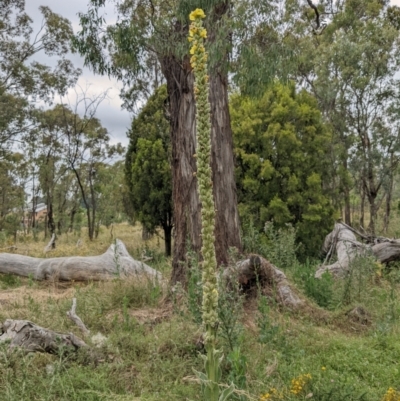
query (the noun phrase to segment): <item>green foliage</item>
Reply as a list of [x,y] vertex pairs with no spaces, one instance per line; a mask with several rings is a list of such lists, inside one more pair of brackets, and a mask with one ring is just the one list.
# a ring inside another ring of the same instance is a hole
[[263,295],[259,294],[258,305],[258,310],[257,325],[259,330],[259,334],[258,341],[262,344],[273,344],[278,341],[282,338],[281,328],[277,325],[273,323],[270,314],[270,307],[267,298]]
[[296,229],[298,241],[302,242],[304,254],[316,255],[324,237],[333,224],[335,213],[329,199],[329,192],[325,190],[324,183],[329,177],[329,164],[327,158],[329,147],[330,134],[323,121],[314,98],[304,90],[297,92],[294,87],[276,83],[264,95],[261,99],[254,100],[236,95],[231,97],[231,110],[237,168],[236,173],[238,187],[239,209],[243,221],[253,220],[259,222],[259,230],[267,220],[273,219],[275,226],[279,228],[291,222]]
[[[287,31],[286,42],[298,55],[298,67],[297,76],[315,96],[332,129],[332,152],[331,157],[335,171],[335,178],[328,184],[334,192],[337,204],[345,202],[346,210],[346,223],[350,222],[350,212],[349,191],[354,188],[359,195],[365,195],[370,207],[370,229],[374,233],[379,193],[383,192],[390,193],[392,173],[398,166],[398,158],[393,156],[400,150],[400,140],[397,126],[399,111],[399,79],[397,74],[400,64],[400,48],[398,38],[398,19],[399,11],[397,7],[390,7],[388,1],[370,0],[353,0],[341,2],[320,2],[320,15],[332,15],[332,19],[315,41],[316,35],[310,35],[310,16],[307,11],[313,14],[312,9],[300,7],[296,10],[306,18],[292,19],[293,26]],[[291,2],[293,14],[298,4]]]
[[261,255],[281,269],[294,269],[298,264],[296,253],[302,244],[296,244],[296,230],[291,224],[287,224],[282,228],[276,228],[272,222],[268,221],[265,223],[263,232],[260,232],[254,224],[252,220],[243,224],[243,232],[242,239],[245,252],[250,253],[256,253]]
[[17,287],[21,285],[21,281],[19,277],[12,274],[2,274],[0,277],[1,287],[5,289]]
[[172,179],[170,163],[171,153],[169,124],[165,116],[165,103],[167,98],[166,87],[162,85],[148,101],[133,123],[128,135],[130,140],[125,162],[125,175],[129,190],[129,197],[133,208],[134,218],[141,222],[150,233],[154,233],[157,227],[163,227],[166,244],[166,252],[169,256],[171,252],[170,245],[173,214],[172,201]]
[[356,301],[361,302],[367,297],[366,286],[372,276],[378,269],[375,257],[371,256],[356,257],[352,260],[343,282],[341,298],[338,300],[341,305],[348,305]]
[[293,273],[293,278],[303,289],[305,294],[316,302],[320,306],[329,309],[335,307],[334,302],[334,280],[329,272],[325,272],[320,279],[315,278],[316,266],[308,261],[304,264],[297,266]]
[[[42,26],[39,32],[34,33],[32,27],[32,20],[25,12],[25,2],[18,0],[4,0],[0,9],[0,29],[2,37],[0,48],[0,106],[0,157],[4,156],[5,152],[15,138],[30,128],[32,122],[31,118],[37,99],[50,103],[56,93],[64,94],[67,88],[76,83],[81,70],[76,70],[66,56],[69,50],[69,43],[73,33],[70,22],[61,16],[52,12],[49,7],[41,6]],[[57,56],[57,61],[53,68],[38,61],[37,57],[39,53],[49,56]]]

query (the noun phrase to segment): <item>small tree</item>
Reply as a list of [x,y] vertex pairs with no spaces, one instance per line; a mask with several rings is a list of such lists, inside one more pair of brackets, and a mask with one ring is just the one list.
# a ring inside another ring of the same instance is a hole
[[130,199],[133,207],[134,217],[152,234],[158,226],[164,230],[165,252],[167,256],[171,256],[173,219],[172,196],[172,177],[170,164],[171,154],[171,149],[169,131],[169,123],[164,114],[167,97],[166,86],[161,86],[149,100],[137,118],[133,121],[131,130],[129,132],[130,142],[126,158],[126,178],[130,192]]
[[297,229],[298,238],[304,245],[308,255],[316,254],[320,243],[333,224],[334,210],[330,203],[329,194],[324,183],[328,181],[330,168],[327,156],[329,150],[330,134],[324,124],[315,99],[304,90],[297,93],[294,85],[287,86],[277,83],[258,100],[237,96],[232,97],[231,110],[237,166],[236,173],[238,185],[239,208],[243,221],[251,219],[259,224],[261,230],[265,222],[272,219],[277,226],[281,227],[288,223],[293,223]]

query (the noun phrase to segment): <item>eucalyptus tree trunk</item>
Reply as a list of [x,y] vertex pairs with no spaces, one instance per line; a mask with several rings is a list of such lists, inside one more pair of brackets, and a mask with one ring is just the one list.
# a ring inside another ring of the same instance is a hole
[[[193,78],[188,57],[182,63],[173,56],[167,56],[160,60],[163,73],[166,79],[169,98],[172,152],[173,198],[174,210],[174,241],[171,283],[181,282],[186,283],[186,256],[189,246],[194,252],[199,253],[201,246],[200,203],[197,192],[196,167],[196,161],[194,156],[196,152],[195,121],[196,108],[193,92]],[[226,264],[228,260],[228,252],[230,247],[241,249],[240,231],[234,171],[233,143],[228,104],[226,77],[216,72],[210,72],[210,93],[212,132],[212,155],[213,187],[216,211],[215,244],[217,261],[219,265]]]
[[240,250],[241,245],[239,215],[237,205],[237,200],[236,185],[234,177],[234,166],[233,143],[228,103],[227,78],[219,73],[210,76],[210,91],[211,121],[212,127],[211,131],[212,147],[212,167],[214,188],[214,196],[216,208],[215,243],[217,261],[218,265],[227,265],[229,256],[228,253],[230,247],[234,247]]
[[365,217],[365,190],[363,185],[361,182],[360,195],[360,219],[359,217],[360,226],[364,228],[365,226],[364,215]]
[[195,156],[196,150],[195,125],[195,102],[193,92],[193,77],[190,73],[190,66],[188,58],[185,58],[183,67],[178,59],[172,55],[164,57],[160,60],[162,70],[167,82],[167,90],[169,97],[172,152],[172,177],[173,187],[172,196],[174,208],[174,241],[171,283],[185,282],[186,278],[185,263],[188,245],[186,240],[190,240],[190,248],[195,252],[199,252],[201,246],[200,229],[200,203],[196,188],[197,183],[195,178],[196,166]]
[[389,184],[387,190],[386,188],[385,205],[385,209],[384,220],[383,231],[386,235],[387,234],[389,226],[391,209],[391,205],[393,189],[394,184],[393,173],[391,173],[389,180]]

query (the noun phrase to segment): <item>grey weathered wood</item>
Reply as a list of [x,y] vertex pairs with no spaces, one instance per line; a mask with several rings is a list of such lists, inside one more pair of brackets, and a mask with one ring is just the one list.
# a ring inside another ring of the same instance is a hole
[[87,328],[81,319],[76,313],[76,306],[77,302],[76,298],[73,298],[73,302],[72,305],[71,310],[66,313],[69,318],[76,324],[85,336],[89,335],[90,334],[90,330],[88,329]]
[[321,278],[322,274],[327,271],[336,277],[341,277],[345,276],[349,269],[351,263],[355,257],[369,255],[373,256],[381,263],[386,263],[400,259],[400,241],[398,240],[379,237],[375,238],[371,237],[361,236],[365,239],[366,238],[374,242],[369,244],[364,244],[358,241],[352,228],[342,223],[336,223],[333,231],[326,236],[322,251],[328,252],[332,247],[337,254],[337,262],[328,265],[322,264],[315,273],[315,278]]
[[246,290],[257,287],[259,285],[263,292],[269,292],[275,295],[276,300],[280,303],[290,307],[296,308],[304,303],[297,295],[290,286],[285,274],[275,266],[267,260],[257,255],[250,255],[247,259],[238,262],[235,266],[226,268],[223,274],[223,277],[228,280],[231,278],[236,278],[241,286]]
[[58,333],[48,329],[46,329],[26,320],[14,320],[8,319],[2,324],[0,324],[0,342],[10,341],[10,348],[20,347],[28,352],[45,352],[55,354],[62,350],[67,350],[75,351],[80,348],[87,346],[85,342],[71,333],[67,334]]
[[51,238],[49,242],[44,249],[44,253],[46,253],[50,251],[50,250],[55,248],[55,245],[53,247],[53,243],[54,245],[55,243],[55,239],[56,237],[55,233],[53,233]]
[[46,280],[51,278],[55,278],[61,281],[92,281],[105,280],[118,277],[125,277],[144,274],[153,278],[161,279],[161,274],[157,271],[144,263],[135,260],[131,257],[122,241],[116,240],[115,244],[112,244],[104,254],[97,256],[90,256],[84,257],[78,256],[51,258],[37,258],[15,254],[4,253],[0,253],[0,273],[20,275],[19,276],[31,277],[36,280]]

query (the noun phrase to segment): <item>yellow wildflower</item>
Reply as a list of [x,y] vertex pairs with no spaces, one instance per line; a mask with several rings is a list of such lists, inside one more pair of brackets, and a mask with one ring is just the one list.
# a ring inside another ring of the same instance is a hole
[[192,21],[194,21],[199,18],[205,18],[205,14],[203,10],[198,8],[197,9],[190,13],[189,18]]
[[195,45],[190,49],[190,53],[191,55],[195,54],[196,50],[197,50],[197,46]]
[[196,27],[192,24],[190,27],[189,32],[189,36],[192,37],[197,33],[197,27]]
[[326,367],[324,366],[320,368],[322,369],[320,370],[325,371],[326,369]]
[[309,373],[301,375],[299,377],[292,379],[290,392],[293,394],[297,395],[301,393],[302,393],[308,382],[312,377]]
[[396,391],[394,388],[390,387],[387,391],[382,399],[382,401],[399,401],[400,399],[400,392]]
[[200,30],[199,35],[199,36],[203,38],[207,38],[207,30],[204,28]]

